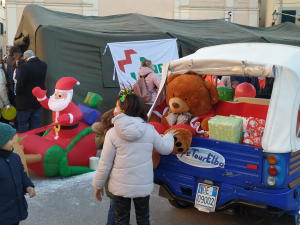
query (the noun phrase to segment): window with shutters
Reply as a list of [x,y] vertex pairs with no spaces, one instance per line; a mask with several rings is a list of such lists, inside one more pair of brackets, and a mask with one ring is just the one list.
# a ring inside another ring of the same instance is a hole
[[[297,18],[293,17],[292,16],[296,16],[296,10],[282,10],[282,13],[285,13],[282,15],[282,19],[281,23],[287,22],[296,23],[296,19]],[[286,14],[288,15],[284,15],[285,14]],[[290,16],[289,15],[293,15],[291,16]]]

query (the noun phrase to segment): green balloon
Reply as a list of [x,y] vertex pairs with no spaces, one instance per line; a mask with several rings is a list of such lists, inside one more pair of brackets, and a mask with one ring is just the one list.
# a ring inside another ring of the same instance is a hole
[[217,87],[217,88],[219,95],[219,99],[225,101],[231,101],[234,95],[235,91],[235,89],[224,87]]

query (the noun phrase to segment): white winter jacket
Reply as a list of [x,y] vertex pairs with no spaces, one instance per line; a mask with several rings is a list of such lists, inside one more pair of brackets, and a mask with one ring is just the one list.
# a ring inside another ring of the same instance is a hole
[[151,194],[154,185],[153,182],[153,171],[152,154],[153,148],[161,154],[166,155],[172,152],[174,145],[174,139],[172,135],[168,134],[162,138],[156,131],[152,125],[145,123],[140,117],[131,117],[121,113],[112,120],[114,127],[107,132],[99,164],[91,186],[97,189],[102,189],[110,172],[109,189],[114,195],[131,198],[144,197]]

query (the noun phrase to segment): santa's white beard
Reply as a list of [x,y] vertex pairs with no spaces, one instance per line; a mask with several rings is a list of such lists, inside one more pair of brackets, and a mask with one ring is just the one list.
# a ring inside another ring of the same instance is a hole
[[72,99],[72,96],[69,92],[66,99],[55,99],[55,94],[51,95],[49,99],[48,105],[50,109],[50,110],[54,111],[59,112],[63,110],[68,106]]

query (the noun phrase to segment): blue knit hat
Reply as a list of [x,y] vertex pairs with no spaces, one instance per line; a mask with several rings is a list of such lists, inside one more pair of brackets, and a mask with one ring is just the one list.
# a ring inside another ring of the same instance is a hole
[[7,142],[16,134],[16,130],[11,127],[10,125],[3,123],[0,122],[0,148],[1,148],[5,145],[6,145]]

